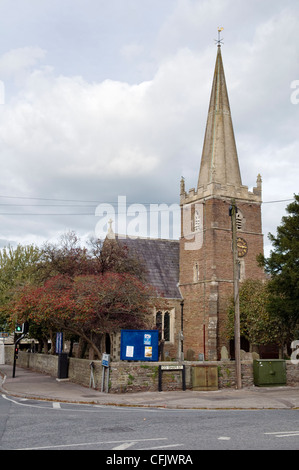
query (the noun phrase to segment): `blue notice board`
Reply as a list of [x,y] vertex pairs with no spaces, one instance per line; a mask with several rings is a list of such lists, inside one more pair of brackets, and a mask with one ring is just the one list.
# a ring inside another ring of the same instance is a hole
[[158,343],[159,339],[158,337],[159,333],[158,330],[121,330],[121,347],[120,358],[121,360],[142,361],[158,361]]
[[63,334],[62,332],[58,332],[57,334],[56,332],[56,353],[61,354],[63,351]]

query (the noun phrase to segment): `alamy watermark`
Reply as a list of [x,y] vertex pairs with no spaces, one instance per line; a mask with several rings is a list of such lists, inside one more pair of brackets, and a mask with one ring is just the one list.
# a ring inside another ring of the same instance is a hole
[[298,104],[299,102],[299,80],[294,80],[293,82],[292,80],[290,87],[295,90],[291,93],[290,100],[292,104]]
[[291,344],[291,349],[293,350],[291,356],[291,362],[296,365],[298,365],[299,361],[298,357],[299,359],[299,340],[293,340]]
[[95,215],[100,218],[95,227],[95,234],[97,238],[103,239],[117,235],[118,238],[129,238],[142,237],[168,239],[177,239],[184,236],[185,250],[197,250],[201,248],[203,243],[203,228],[202,224],[203,216],[203,203],[198,203],[185,205],[181,207],[177,204],[141,204],[139,203],[127,204],[126,196],[118,196],[117,204],[103,203],[99,204],[96,209]]

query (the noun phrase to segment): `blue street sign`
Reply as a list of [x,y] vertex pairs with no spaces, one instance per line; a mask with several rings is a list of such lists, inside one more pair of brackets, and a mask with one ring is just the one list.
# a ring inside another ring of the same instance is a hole
[[110,354],[104,353],[102,355],[102,366],[107,367],[109,367],[110,363]]

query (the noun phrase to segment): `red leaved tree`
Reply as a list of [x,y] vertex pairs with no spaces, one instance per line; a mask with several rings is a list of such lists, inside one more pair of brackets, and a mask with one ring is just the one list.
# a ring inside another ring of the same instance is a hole
[[131,274],[107,272],[100,275],[83,275],[72,278],[62,275],[56,276],[50,279],[41,287],[25,287],[12,302],[12,314],[15,318],[31,320],[37,324],[46,324],[50,330],[63,330],[79,336],[91,346],[100,357],[101,352],[98,348],[96,338],[102,334],[115,332],[123,328],[149,328],[152,324],[152,318],[153,301],[157,306],[157,299],[155,291]]

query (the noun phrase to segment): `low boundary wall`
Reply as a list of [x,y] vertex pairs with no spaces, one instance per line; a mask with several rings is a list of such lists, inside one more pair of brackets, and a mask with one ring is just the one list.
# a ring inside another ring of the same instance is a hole
[[[159,365],[173,365],[177,363],[173,362],[138,362],[120,361],[110,363],[109,388],[110,393],[138,392],[139,391],[158,391],[158,379]],[[19,351],[16,367],[26,368],[53,376],[57,378],[58,366],[58,356],[47,354],[41,354]],[[69,358],[68,377],[70,381],[89,387],[91,376],[91,361],[86,359]],[[202,363],[205,367],[210,364],[218,367],[218,388],[235,388],[236,384],[235,375],[235,361],[206,362]],[[163,372],[163,390],[182,390],[182,375],[180,370],[168,370]],[[241,367],[242,379],[242,387],[249,387],[254,385],[253,378],[253,361],[242,361]],[[286,385],[299,385],[299,364],[295,364],[290,361],[286,361],[287,381]],[[101,361],[93,361],[93,373],[95,388],[101,390],[102,378],[102,366]],[[186,382],[186,389],[192,389],[192,367],[200,366],[200,362],[184,361]],[[13,360],[14,346],[5,346],[5,360],[6,364],[13,364]]]

